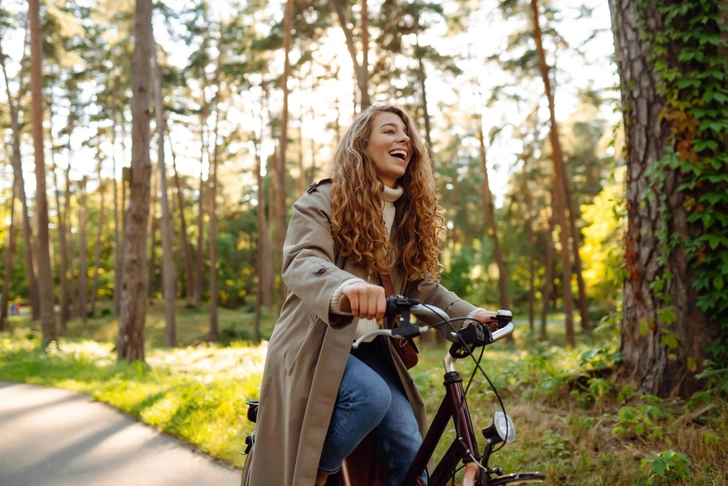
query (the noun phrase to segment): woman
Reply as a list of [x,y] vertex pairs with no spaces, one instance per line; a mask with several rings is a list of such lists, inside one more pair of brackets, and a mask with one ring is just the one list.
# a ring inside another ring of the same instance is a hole
[[[439,285],[439,236],[444,226],[435,192],[432,168],[426,149],[411,117],[398,106],[374,105],[359,115],[347,131],[335,155],[333,178],[313,185],[295,204],[284,247],[282,277],[289,291],[270,341],[262,384],[254,455],[251,464],[251,484],[255,486],[282,485],[321,485],[341,467],[341,462],[369,432],[373,432],[380,456],[389,464],[392,486],[400,486],[428,427],[423,401],[404,364],[388,339],[380,337],[352,353],[351,342],[382,324],[385,310],[385,293],[379,275],[390,277],[395,292],[441,308],[452,317],[471,316],[483,322],[490,321],[493,313],[474,307]],[[352,312],[347,316],[340,308],[348,302]]]

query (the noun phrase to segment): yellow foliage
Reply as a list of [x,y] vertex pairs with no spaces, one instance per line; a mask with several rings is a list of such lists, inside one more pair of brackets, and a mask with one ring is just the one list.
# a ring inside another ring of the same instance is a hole
[[616,261],[620,254],[621,242],[624,234],[626,223],[625,219],[615,217],[620,211],[621,204],[624,199],[624,182],[625,168],[621,167],[615,170],[615,183],[606,186],[590,205],[581,205],[582,217],[589,225],[583,229],[584,241],[580,253],[583,265],[583,275],[587,288],[587,294],[597,299],[604,299],[613,300],[617,284],[611,263]]

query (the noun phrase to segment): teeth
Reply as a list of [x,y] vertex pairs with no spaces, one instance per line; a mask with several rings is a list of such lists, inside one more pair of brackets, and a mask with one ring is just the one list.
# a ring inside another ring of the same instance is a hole
[[407,152],[403,150],[394,150],[389,153],[389,154],[393,156],[396,155],[402,155],[403,159],[407,157]]

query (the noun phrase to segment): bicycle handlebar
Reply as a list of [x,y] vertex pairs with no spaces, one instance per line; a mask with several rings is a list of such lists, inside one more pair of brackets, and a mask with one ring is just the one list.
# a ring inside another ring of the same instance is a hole
[[[359,338],[351,346],[356,350],[362,342],[376,336],[384,335],[399,339],[411,338],[419,335],[434,327],[442,325],[450,321],[450,317],[442,310],[433,306],[423,305],[419,301],[401,296],[387,297],[387,308],[385,316],[390,319],[400,314],[405,309],[417,316],[430,316],[435,315],[443,321],[431,326],[409,326],[392,329],[380,329],[368,332]],[[504,338],[512,333],[514,329],[511,312],[506,310],[499,310],[495,319],[509,321],[504,327],[492,332],[488,329],[488,335],[485,344],[489,344]],[[442,334],[450,341],[457,343],[461,342],[461,337],[457,332],[450,331]]]

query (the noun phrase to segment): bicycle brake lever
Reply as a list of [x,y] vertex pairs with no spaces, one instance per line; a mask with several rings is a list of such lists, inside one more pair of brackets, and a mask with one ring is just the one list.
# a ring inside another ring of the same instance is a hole
[[393,328],[391,333],[393,337],[400,337],[410,339],[419,336],[422,332],[420,327],[415,326],[411,325],[404,327]]

